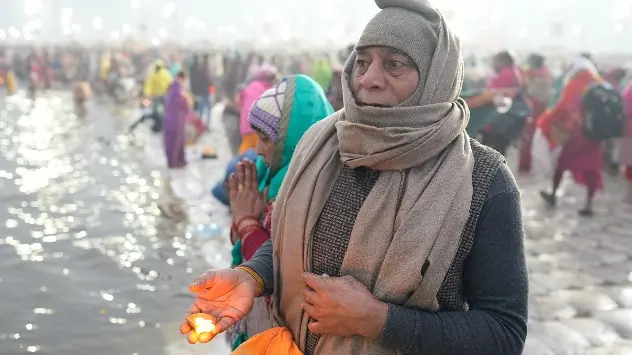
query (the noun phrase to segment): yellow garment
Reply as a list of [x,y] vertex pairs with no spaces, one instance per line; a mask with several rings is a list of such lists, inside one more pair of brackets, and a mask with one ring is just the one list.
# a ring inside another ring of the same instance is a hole
[[145,97],[160,97],[164,96],[167,92],[173,80],[172,76],[167,69],[161,66],[157,71],[155,68],[150,72],[145,81],[144,92]]
[[99,75],[102,80],[106,80],[108,78],[109,70],[110,72],[111,63],[108,57],[103,56],[100,61],[99,70]]
[[6,73],[5,78],[5,84],[7,88],[7,91],[9,95],[10,95],[16,92],[17,86],[16,80],[13,72],[11,71],[10,71]]
[[256,133],[252,133],[242,136],[242,140],[241,143],[239,150],[239,154],[244,154],[247,150],[256,148],[258,141],[258,137]]
[[289,330],[283,327],[276,327],[278,328],[273,328],[252,337],[232,352],[232,355],[303,355],[303,354],[295,343]]

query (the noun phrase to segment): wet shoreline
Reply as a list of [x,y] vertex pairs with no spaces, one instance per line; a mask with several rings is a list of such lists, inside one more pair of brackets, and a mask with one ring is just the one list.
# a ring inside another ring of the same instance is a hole
[[[187,233],[187,225],[174,223],[161,216],[157,206],[165,171],[148,163],[147,150],[133,144],[124,133],[133,116],[116,117],[112,109],[93,102],[89,116],[83,120],[72,116],[68,92],[50,92],[39,98],[29,116],[22,98],[1,98],[2,120],[0,134],[0,231],[0,289],[3,320],[0,324],[0,354],[38,353],[49,354],[173,354],[173,341],[179,341],[177,325],[191,302],[186,286],[195,276],[208,267],[209,248]],[[191,348],[178,353],[200,352]]]

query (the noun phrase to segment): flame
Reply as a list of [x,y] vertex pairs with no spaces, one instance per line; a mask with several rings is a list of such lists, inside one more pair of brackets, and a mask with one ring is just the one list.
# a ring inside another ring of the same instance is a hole
[[209,319],[207,319],[201,316],[196,316],[193,320],[195,330],[198,334],[205,333],[211,333],[215,328],[215,324]]

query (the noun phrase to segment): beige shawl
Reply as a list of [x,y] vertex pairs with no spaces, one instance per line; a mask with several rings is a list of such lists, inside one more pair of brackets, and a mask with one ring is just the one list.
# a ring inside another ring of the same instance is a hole
[[[458,99],[463,77],[463,64],[458,42],[450,32],[439,13],[420,0],[376,0],[383,9],[367,26],[357,46],[386,45],[403,51],[413,58],[422,74],[419,86],[410,98],[397,107],[383,108],[360,106],[356,104],[349,86],[355,60],[355,52],[346,64],[343,77],[344,109],[314,126],[303,138],[296,151],[278,197],[273,217],[275,288],[272,307],[275,323],[289,328],[302,351],[305,346],[308,317],[301,308],[301,291],[305,286],[300,274],[311,269],[311,233],[344,163],[353,168],[365,166],[382,172],[359,212],[342,265],[341,274],[352,276],[361,282],[379,299],[386,302],[413,308],[437,310],[438,306],[436,296],[459,246],[460,236],[468,218],[471,201],[473,158],[468,138],[464,132],[470,114],[464,103]],[[319,354],[394,354],[396,350],[358,336],[348,338],[322,336],[315,352]],[[419,52],[418,44],[426,33],[436,33],[436,49]],[[408,20],[408,26],[399,26]],[[397,28],[385,31],[389,26]]]

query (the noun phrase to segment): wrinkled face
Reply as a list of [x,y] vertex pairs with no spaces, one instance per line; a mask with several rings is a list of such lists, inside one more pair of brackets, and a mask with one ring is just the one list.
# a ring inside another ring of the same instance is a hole
[[266,165],[270,167],[275,147],[275,142],[266,135],[256,129],[255,131],[258,137],[258,143],[257,141],[256,151],[258,155],[262,156]]
[[419,72],[412,59],[404,53],[389,47],[377,47],[358,48],[351,80],[352,89],[356,100],[359,105],[390,107],[395,106],[403,102],[414,93],[419,83]]

